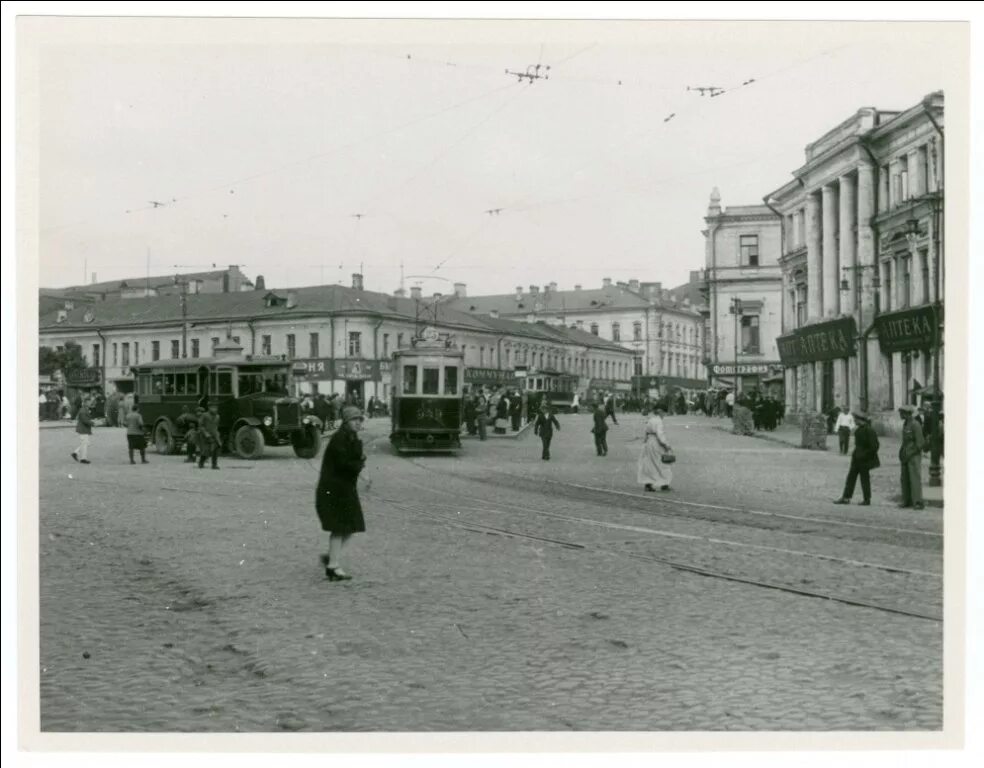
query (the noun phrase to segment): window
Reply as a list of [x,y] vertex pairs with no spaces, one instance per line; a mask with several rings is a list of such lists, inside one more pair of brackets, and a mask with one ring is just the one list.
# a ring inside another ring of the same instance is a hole
[[611,327],[612,333],[612,341],[620,341],[620,323],[614,322]]
[[919,253],[922,284],[922,292],[921,303],[928,304],[930,300],[930,286],[929,265],[928,250],[923,249]]
[[633,323],[633,341],[642,341],[642,323],[638,321]]
[[350,357],[361,357],[361,332],[349,332],[348,355]]
[[455,367],[446,367],[444,370],[445,377],[444,384],[444,395],[456,395],[458,392],[458,369]]
[[296,355],[296,339],[295,334],[287,334],[286,337],[287,357],[292,360]]
[[198,358],[200,355],[200,340],[196,338],[192,340],[192,352],[191,356],[194,358]]
[[634,375],[641,376],[643,372],[643,359],[640,357],[635,357],[633,362],[634,370]]
[[214,356],[217,345],[218,347],[219,342],[219,338],[217,337],[212,337],[211,340],[211,345],[212,355]]
[[240,336],[236,335],[238,336],[232,336],[232,342],[236,345],[241,345]]
[[882,265],[883,276],[882,281],[883,297],[883,305],[881,308],[882,311],[888,311],[892,309],[892,266],[890,261],[885,261]]
[[383,337],[383,357],[388,359],[389,355],[389,334],[384,332]]
[[592,335],[598,336],[599,334],[599,327],[597,323],[592,323],[590,326],[590,331]]
[[310,342],[309,357],[315,358],[319,357],[319,333],[310,333]]
[[160,359],[160,341],[152,341],[152,361],[156,361]]
[[135,341],[133,345],[134,355],[134,363],[139,365],[140,359],[140,343]]
[[112,349],[112,364],[114,367],[118,365],[118,344],[113,342]]
[[740,235],[740,265],[745,266],[758,266],[758,235]]
[[759,354],[759,317],[756,315],[742,315],[741,320],[741,351],[746,354]]
[[583,331],[583,328],[584,324],[583,320],[577,320],[575,324],[576,328]]
[[510,365],[511,350],[508,348],[506,348],[505,353],[505,366],[507,369]]
[[403,333],[398,333],[397,336],[397,348],[400,349],[403,347],[404,335]]
[[434,395],[439,394],[439,380],[440,368],[428,368],[426,367],[422,369],[422,394],[427,395]]
[[480,367],[485,367],[485,347],[480,345],[479,350],[479,359]]
[[93,344],[92,349],[93,367],[100,367],[100,344]]
[[264,355],[268,355],[268,356],[272,354],[272,340],[271,335],[261,335],[261,354]]
[[417,386],[417,365],[405,365],[403,369],[403,394],[411,395],[416,394]]
[[176,359],[180,357],[180,340],[172,340],[171,345],[171,358]]
[[807,320],[807,290],[806,286],[797,286],[795,308],[796,306],[796,323],[797,327],[803,326]]
[[545,367],[545,356],[543,352],[541,352],[539,356],[539,367],[542,369],[546,368]]
[[911,258],[909,254],[905,254],[899,258],[899,287],[901,293],[899,307],[904,308],[910,306],[911,288],[910,280],[911,282],[910,270]]

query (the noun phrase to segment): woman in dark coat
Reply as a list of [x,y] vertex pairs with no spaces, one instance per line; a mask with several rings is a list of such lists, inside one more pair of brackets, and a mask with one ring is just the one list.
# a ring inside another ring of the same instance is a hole
[[328,553],[321,556],[329,581],[348,580],[352,577],[340,568],[341,549],[354,532],[365,532],[365,523],[356,485],[358,477],[364,467],[366,459],[358,432],[363,428],[363,417],[361,411],[353,406],[345,406],[342,410],[342,424],[332,437],[325,449],[316,494],[316,510],[323,530],[328,536]]
[[866,414],[854,412],[854,419],[858,426],[855,432],[855,448],[853,452],[849,471],[842,496],[833,503],[838,504],[849,504],[854,493],[856,481],[860,475],[863,498],[861,505],[870,505],[871,499],[870,476],[870,470],[881,466],[878,455],[879,441]]

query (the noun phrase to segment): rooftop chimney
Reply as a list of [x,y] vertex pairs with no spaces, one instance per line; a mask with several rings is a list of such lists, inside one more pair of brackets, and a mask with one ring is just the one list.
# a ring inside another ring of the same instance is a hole
[[534,285],[530,285],[529,290],[530,294],[534,296],[539,294],[539,286]]
[[265,280],[263,275],[257,275],[255,286],[256,290],[265,290]]
[[606,278],[603,278],[603,287],[606,288],[610,288],[612,283],[612,279],[608,277],[604,277]]
[[721,204],[720,206],[721,196],[717,187],[714,187],[711,193],[707,214],[708,217],[717,216],[721,214]]
[[442,298],[442,294],[439,292],[435,292],[433,295],[433,299],[438,300]]
[[454,283],[454,293],[457,298],[466,298],[466,283],[458,283]]
[[398,298],[403,298],[406,296],[406,292],[404,288],[399,288],[394,291],[394,296]]
[[352,288],[356,290],[364,290],[363,283],[363,275],[358,273],[352,273]]
[[64,322],[67,318],[67,311],[64,309],[59,309],[57,315],[57,322],[59,323]]
[[291,310],[297,306],[297,296],[296,291],[289,290],[287,291],[286,308]]
[[411,299],[419,300],[421,297],[421,286],[411,286],[410,293]]
[[91,273],[91,283],[95,284],[97,281],[97,274],[98,273],[95,272]]
[[640,288],[640,281],[637,279],[629,279],[629,289],[634,292],[639,292]]
[[491,309],[489,312],[490,317],[494,319],[498,319],[499,317],[499,310],[497,309]]
[[575,291],[579,291],[583,289],[582,288],[581,284],[575,284],[574,289]]
[[556,292],[558,287],[556,282],[550,282],[549,285],[549,290],[552,292]]
[[515,293],[515,300],[518,302],[522,300],[522,286],[516,286]]

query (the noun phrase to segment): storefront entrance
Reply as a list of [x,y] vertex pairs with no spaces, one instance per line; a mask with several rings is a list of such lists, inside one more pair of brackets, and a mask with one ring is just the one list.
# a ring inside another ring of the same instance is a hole
[[347,380],[345,383],[345,400],[357,404],[361,407],[365,404],[364,389],[364,382],[361,380]]
[[834,406],[834,361],[830,360],[825,360],[822,364],[821,401],[821,412],[828,413]]

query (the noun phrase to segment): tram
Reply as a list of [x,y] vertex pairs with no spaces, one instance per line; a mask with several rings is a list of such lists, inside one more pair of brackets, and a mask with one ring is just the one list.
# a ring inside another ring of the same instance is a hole
[[524,388],[527,394],[530,412],[534,414],[545,401],[554,411],[563,412],[571,412],[578,381],[578,376],[549,370],[529,372],[526,376]]
[[411,348],[398,350],[393,355],[391,417],[391,442],[397,452],[439,451],[444,452],[455,451],[461,447],[460,436],[463,412],[464,353],[451,348],[451,342],[432,328],[426,328],[413,340]]

